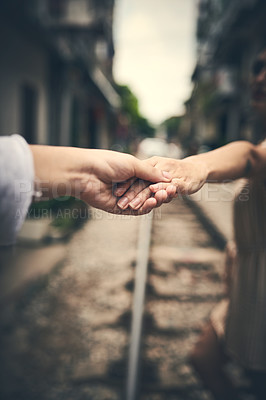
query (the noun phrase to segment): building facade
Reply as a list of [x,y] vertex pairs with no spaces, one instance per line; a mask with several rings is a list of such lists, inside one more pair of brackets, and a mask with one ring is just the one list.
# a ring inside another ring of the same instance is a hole
[[192,77],[194,88],[189,104],[189,111],[191,122],[191,136],[197,139],[199,145],[206,144],[210,147],[215,147],[229,142],[233,140],[244,139],[256,141],[256,128],[251,118],[250,107],[250,76],[251,66],[258,51],[265,43],[266,35],[266,3],[262,0],[200,0],[198,4],[197,39],[198,47],[197,64]]
[[114,54],[112,34],[112,20],[114,0],[26,0],[22,2],[18,0],[3,0],[0,5],[0,48],[2,56],[0,63],[0,135],[20,133],[31,143],[108,148],[115,140],[115,136],[120,99],[113,86],[112,69],[112,62]]

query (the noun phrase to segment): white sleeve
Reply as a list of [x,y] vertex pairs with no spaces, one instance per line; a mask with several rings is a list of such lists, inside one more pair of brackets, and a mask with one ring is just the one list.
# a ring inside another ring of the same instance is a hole
[[28,145],[24,138],[18,135],[0,137],[0,245],[9,245],[14,243],[18,232],[21,227],[31,203],[34,191],[34,166],[32,154]]

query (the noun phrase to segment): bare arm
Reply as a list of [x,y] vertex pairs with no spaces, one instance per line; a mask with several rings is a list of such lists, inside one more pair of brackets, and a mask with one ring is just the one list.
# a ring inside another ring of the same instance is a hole
[[189,157],[185,160],[195,163],[203,163],[207,171],[207,175],[206,182],[210,181],[221,182],[225,180],[232,180],[255,175],[259,173],[264,173],[266,169],[266,149],[259,145],[257,146],[245,141],[238,141],[229,144],[207,153]]
[[140,207],[150,209],[152,204],[150,199],[153,194],[156,201],[156,206],[169,201],[178,193],[183,194],[191,194],[196,192],[207,182],[222,182],[235,179],[246,176],[252,176],[266,173],[266,149],[262,146],[257,146],[245,141],[237,141],[210,152],[194,156],[188,157],[182,160],[177,160],[159,157],[153,157],[145,161],[148,164],[169,172],[173,178],[171,183],[161,183],[148,186],[144,189],[138,186],[137,181],[130,189],[128,185],[123,185],[125,196],[128,200],[127,204],[123,203],[123,208],[120,203],[123,202],[123,197],[119,200],[118,204],[121,208],[125,209],[128,205],[135,210]]

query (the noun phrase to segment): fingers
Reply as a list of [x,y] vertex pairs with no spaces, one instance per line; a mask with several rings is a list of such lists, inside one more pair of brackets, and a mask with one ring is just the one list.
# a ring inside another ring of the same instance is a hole
[[157,202],[155,198],[151,197],[152,198],[147,199],[142,206],[138,209],[136,209],[136,210],[129,207],[125,208],[127,209],[122,209],[118,207],[112,210],[112,213],[118,214],[129,215],[134,215],[134,216],[146,214],[148,213],[157,206]]
[[134,210],[134,212],[138,212],[138,214],[146,214],[150,212],[150,211],[156,207],[157,207],[157,202],[155,198],[151,197],[150,196],[138,210]]
[[176,193],[177,188],[176,187],[176,186],[171,183],[164,183],[160,182],[160,183],[150,185],[149,187],[152,192],[155,193],[156,193],[162,190],[166,190],[169,194]]
[[169,199],[169,201],[175,197],[177,197],[177,190],[176,186],[175,186],[172,184],[170,184],[166,189],[167,194]]
[[[140,215],[149,213],[153,209],[159,207],[164,203],[170,202],[176,195],[176,191],[174,186],[170,186],[167,190],[161,190],[155,193],[155,197],[151,197],[151,192],[149,187],[142,190],[132,201],[127,203],[123,209],[120,205],[119,208],[121,213],[131,215]],[[134,203],[135,199],[139,199],[139,203]]]
[[149,182],[138,180],[131,187],[125,194],[117,203],[118,206],[123,210],[124,210],[129,206],[133,209],[137,210],[141,207],[145,200],[146,200],[151,196],[151,192],[148,186],[149,186]]
[[113,188],[113,193],[116,197],[120,197],[124,195],[125,193],[136,180],[136,178],[132,178],[134,179],[130,179],[124,182],[118,183],[116,184],[114,190]]
[[[176,188],[173,184],[162,183],[155,185],[150,185],[150,187],[148,182],[139,181],[134,184],[118,202],[117,204],[121,210],[125,210],[129,207],[133,210],[139,210],[142,214],[143,210],[146,213],[149,208],[159,207],[164,203],[170,202],[176,195]],[[154,187],[160,190],[155,191],[155,196],[152,195],[151,186],[156,186]]]
[[161,190],[166,190],[168,194],[168,196],[173,197],[171,198],[176,197],[177,193],[182,195],[186,195],[191,194],[196,191],[193,189],[193,185],[190,185],[192,184],[184,182],[182,179],[174,178],[171,183],[161,183],[153,184],[149,186],[151,191],[154,193],[156,193]]
[[156,207],[160,207],[163,203],[168,202],[168,195],[166,191],[167,190],[162,190],[158,191],[155,195],[155,199],[157,202],[157,203]]
[[200,189],[202,185],[199,183],[193,184],[193,182],[189,181],[188,182],[183,179],[179,178],[176,178],[172,179],[171,183],[159,183],[150,185],[150,190],[154,193],[158,192],[160,190],[166,190],[170,196],[173,196],[173,192],[177,193],[181,195],[189,195],[194,193]]
[[[146,214],[148,213],[155,208],[159,207],[164,203],[168,203],[170,200],[166,191],[167,190],[162,190],[156,193],[156,198],[154,197],[148,197],[143,203],[141,207],[137,209],[138,210],[134,209],[131,211],[138,212],[138,214]],[[144,200],[145,196],[150,196],[151,194],[150,190],[149,190],[148,186],[147,188],[143,190],[140,194],[142,197],[142,201]],[[129,204],[130,208],[131,207],[133,205]]]
[[152,182],[169,182],[171,179],[171,175],[166,171],[162,171],[159,169],[143,161],[136,159],[135,168],[135,176],[140,179]]
[[126,192],[133,184],[136,180],[143,180],[151,182],[169,182],[171,179],[171,175],[166,171],[162,171],[154,166],[156,162],[155,157],[151,158],[149,163],[147,163],[147,160],[143,161],[139,160],[135,158],[135,177],[126,181],[117,183],[114,188],[113,193],[115,196],[119,197],[123,196]]
[[157,207],[158,207],[164,203],[169,203],[173,198],[177,197],[177,193],[176,188],[177,187],[172,184],[166,184],[160,183],[162,184],[154,185],[150,185],[149,189],[150,188],[153,191],[157,189],[157,191],[155,191],[154,196],[157,202]]
[[146,206],[150,204],[156,206],[156,201],[152,200],[152,202],[147,202],[150,198],[153,198],[153,195],[150,190],[149,187],[146,187],[145,189],[140,192],[139,193],[129,204],[129,207],[136,210],[143,206],[146,201],[145,209]]

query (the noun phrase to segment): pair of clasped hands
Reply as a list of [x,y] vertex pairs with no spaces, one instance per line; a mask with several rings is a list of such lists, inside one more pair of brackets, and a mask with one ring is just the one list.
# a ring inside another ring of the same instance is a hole
[[[153,209],[171,201],[175,197],[179,194],[191,194],[199,190],[206,180],[206,175],[205,170],[187,159],[185,160],[179,160],[161,157],[154,157],[144,160],[140,160],[128,154],[99,150],[104,157],[99,159],[99,165],[95,175],[96,179],[102,179],[102,184],[99,191],[95,193],[93,198],[88,198],[88,193],[84,192],[83,199],[91,205],[109,212],[119,214],[141,215],[148,213]],[[105,158],[106,166],[102,165]]]
[[145,172],[150,174],[149,167],[157,168],[156,175],[142,179],[134,177],[120,183],[116,183],[113,187],[113,193],[117,200],[115,212],[120,212],[125,214],[138,215],[149,213],[151,210],[171,201],[177,194],[188,190],[188,188],[184,181],[182,182],[178,182],[178,178],[175,177],[177,164],[176,160],[172,160],[160,157],[153,157],[141,162]]
[[41,192],[49,198],[71,195],[84,201],[93,207],[101,209],[110,213],[138,215],[145,214],[164,203],[171,201],[178,194],[190,194],[195,192],[205,183],[207,176],[205,168],[198,162],[187,159],[181,160],[159,157],[154,157],[144,160],[140,160],[131,155],[107,150],[82,149],[78,148],[31,145],[30,147],[33,155],[35,171],[35,179]]

